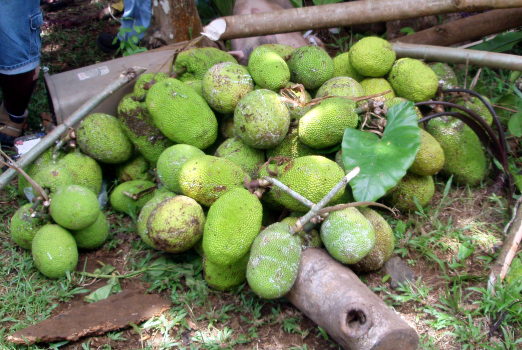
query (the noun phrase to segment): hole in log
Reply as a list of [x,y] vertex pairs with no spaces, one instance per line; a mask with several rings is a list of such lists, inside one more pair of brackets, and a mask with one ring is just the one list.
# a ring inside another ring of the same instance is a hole
[[367,319],[366,314],[361,310],[356,309],[352,309],[348,311],[346,319],[346,323],[347,327],[354,330],[358,330],[361,326],[365,324]]

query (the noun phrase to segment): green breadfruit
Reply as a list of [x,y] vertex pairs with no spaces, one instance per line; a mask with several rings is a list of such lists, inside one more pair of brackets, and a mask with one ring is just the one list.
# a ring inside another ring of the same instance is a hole
[[170,198],[167,198],[162,201],[152,210],[147,221],[147,233],[155,248],[171,253],[180,253],[190,249],[201,239],[205,222],[205,216],[202,208],[194,199],[181,195]]
[[233,116],[230,117],[228,116],[223,118],[220,121],[220,129],[221,135],[225,138],[230,138],[235,137],[234,128],[234,121]]
[[[34,174],[33,179],[38,184],[44,189],[48,189],[51,194],[57,191],[60,186],[70,185],[74,183],[74,179],[73,176],[67,168],[61,164],[53,162],[41,168]],[[34,188],[32,193],[37,193]]]
[[210,287],[217,290],[224,291],[232,289],[232,288],[241,284],[246,280],[246,271],[249,258],[249,254],[246,255],[233,264],[227,265],[222,265],[216,264],[206,258],[203,258],[203,271],[205,280]]
[[118,106],[117,111],[118,117],[123,131],[141,155],[142,154],[150,163],[155,164],[159,156],[163,150],[173,144],[153,123],[151,116],[149,114],[145,103],[136,101],[132,95],[128,95],[123,97]]
[[351,207],[330,213],[328,217],[323,222],[320,229],[321,239],[325,247],[332,257],[344,264],[354,264],[360,261],[371,251],[375,244],[375,232],[371,222],[356,208]]
[[179,175],[179,182],[182,193],[194,199],[205,206],[209,206],[217,200],[222,195],[226,192],[234,188],[243,187],[244,181],[250,181],[250,177],[243,171],[241,167],[228,159],[207,155],[192,158],[186,161],[181,168]]
[[396,58],[395,52],[389,42],[383,39],[376,37],[365,37],[352,46],[349,52],[350,62],[353,68],[361,75],[371,77],[381,77],[387,74],[390,70]]
[[391,91],[386,94],[378,97],[381,99],[388,100],[394,98],[395,94],[392,87],[386,79],[382,78],[368,78],[361,81],[360,83],[364,91],[364,95],[367,96],[376,94],[381,93],[387,91]]
[[[305,228],[302,231],[295,233],[300,237],[302,250],[309,248],[321,248],[322,244],[319,231],[315,228],[307,229],[305,224]],[[280,221],[282,223],[286,223],[292,227],[297,223],[298,217],[289,216]]]
[[235,188],[226,193],[213,203],[208,212],[204,230],[202,246],[205,257],[216,264],[223,265],[230,265],[240,260],[249,251],[253,241],[260,231],[263,212],[262,206],[258,198],[247,190],[242,188]]
[[[156,186],[153,182],[146,180],[134,180],[121,183],[113,189],[109,197],[110,204],[114,210],[125,213],[131,216],[136,215],[143,206],[153,197]],[[135,196],[135,198],[131,198],[130,196]]]
[[187,80],[183,82],[189,86],[196,91],[202,98],[203,96],[203,84],[202,80]]
[[258,85],[262,88],[265,88],[271,90],[278,90],[286,86],[290,79],[290,71],[284,59],[278,54],[270,49],[258,47],[252,51],[249,57],[248,64],[248,70],[254,81]]
[[[487,107],[480,100],[480,99],[474,96],[468,96],[470,97],[461,98],[456,100],[455,103],[461,105],[466,108],[476,113],[484,119],[488,125],[493,125],[493,116]],[[489,99],[483,95],[483,97],[486,101],[490,103]],[[461,110],[457,109],[452,109],[452,111],[461,112]]]
[[[384,104],[386,108],[386,111],[393,106],[408,101],[407,99],[400,97],[395,97],[384,101]],[[416,106],[414,106],[414,109],[417,115],[418,120],[419,119],[423,118],[423,115],[419,108]]]
[[72,184],[83,186],[93,191],[96,195],[100,192],[102,185],[102,170],[99,164],[92,158],[77,151],[66,154],[58,163],[66,169],[71,175],[73,180]]
[[258,46],[258,48],[263,48],[268,49],[276,53],[282,58],[286,61],[287,61],[295,50],[296,48],[289,45],[283,44],[279,44],[275,43],[273,44],[263,44]]
[[439,84],[442,88],[447,89],[458,87],[459,85],[457,77],[453,70],[448,64],[440,62],[429,63],[430,67],[438,77]]
[[71,272],[75,269],[78,262],[78,251],[75,240],[69,232],[58,225],[52,224],[47,224],[40,228],[34,237],[31,248],[33,260],[36,267],[42,274],[50,278],[58,278],[66,276],[66,272]]
[[340,54],[333,58],[334,66],[334,72],[333,77],[340,77],[338,76],[351,77],[357,81],[361,81],[365,78],[355,70],[350,61],[349,52],[345,52]]
[[177,143],[182,143],[191,145],[201,149],[204,149],[214,143],[217,137],[217,120],[213,112],[202,97],[193,89],[177,79],[170,78],[155,84],[149,91],[146,98],[146,105],[154,123],[163,134],[171,140]]
[[253,148],[247,145],[237,138],[230,138],[226,140],[216,149],[215,156],[229,159],[238,165],[248,174],[252,177],[254,176],[260,164],[264,163],[265,159],[265,155],[263,151],[258,149]]
[[444,152],[438,141],[430,134],[421,128],[420,131],[421,141],[419,150],[412,164],[408,170],[415,174],[423,176],[434,175],[440,171],[443,167],[445,162]]
[[76,242],[78,248],[83,249],[94,249],[102,246],[107,239],[109,235],[109,223],[104,213],[100,212],[95,222],[89,226],[86,227],[80,230],[72,231],[71,232],[73,235]]
[[264,89],[249,92],[238,104],[234,114],[234,121],[235,135],[248,145],[255,148],[264,149],[275,147],[284,139],[288,131],[290,123],[290,117],[288,109],[282,101],[279,95],[272,91]]
[[426,129],[438,142],[443,149],[445,159],[444,166],[441,172],[448,176],[452,175],[455,182],[472,186],[478,185],[485,177],[487,173],[487,159],[479,138],[470,128],[459,120],[448,118],[444,119],[430,120]]
[[290,225],[283,223],[276,223],[267,227],[257,236],[252,245],[246,275],[249,286],[259,297],[267,299],[273,299],[281,297],[290,291],[297,277],[301,255],[301,241],[299,236],[290,234]]
[[391,191],[386,195],[386,199],[395,207],[400,210],[409,211],[417,210],[416,201],[421,207],[425,207],[431,200],[435,192],[435,185],[432,176],[421,176],[411,173],[407,173]]
[[[51,148],[46,151],[39,156],[36,160],[23,169],[32,179],[39,170],[51,164],[56,162],[63,157],[63,153],[59,152],[56,152],[56,159],[57,160],[53,161],[53,149]],[[18,194],[23,197],[24,193],[24,189],[32,189],[32,187],[25,177],[20,174],[18,176]]]
[[301,84],[295,84],[290,81],[285,88],[285,90],[291,90],[290,94],[291,98],[289,98],[289,94],[285,94],[287,98],[284,99],[284,102],[288,109],[290,113],[290,119],[299,119],[307,112],[313,107],[305,104],[310,102],[312,98],[309,92],[307,92]]
[[116,171],[116,175],[119,181],[123,182],[135,180],[152,180],[152,176],[149,171],[150,169],[150,164],[143,156],[139,155],[132,158],[128,161],[124,163],[117,167]]
[[254,85],[253,80],[246,67],[236,63],[227,62],[213,65],[204,75],[202,81],[202,86],[203,96],[209,105],[215,110],[221,113],[232,113],[238,103],[243,97],[254,89]]
[[176,196],[176,194],[172,192],[165,190],[158,189],[154,194],[154,196],[144,205],[140,211],[137,221],[136,225],[136,229],[138,234],[146,245],[153,248],[158,249],[155,245],[153,241],[149,238],[148,233],[147,225],[148,219],[153,210],[157,207],[159,203],[168,198],[172,198]]
[[414,102],[419,102],[431,99],[435,96],[438,88],[438,80],[437,76],[429,66],[419,60],[411,58],[401,58],[394,63],[388,77],[388,80],[397,96],[405,98]]
[[364,96],[364,90],[360,84],[355,79],[348,77],[335,77],[325,82],[317,91],[316,98],[328,96],[349,97],[357,98],[358,97]]
[[299,138],[298,129],[296,128],[291,128],[288,133],[281,143],[279,143],[276,147],[267,150],[267,157],[284,157],[293,159],[304,156],[309,155],[313,155],[316,151],[310,147],[301,142]]
[[392,256],[395,246],[395,240],[392,228],[390,226],[386,220],[377,212],[367,207],[359,208],[359,210],[371,224],[375,233],[375,244],[373,248],[364,258],[354,265],[350,267],[359,272],[368,272],[375,271],[381,268],[388,259]]
[[10,232],[12,240],[21,247],[25,249],[31,249],[31,243],[37,231],[45,224],[45,220],[38,216],[32,217],[33,209],[32,211],[33,203],[28,203],[18,208],[11,218],[10,223]]
[[346,128],[356,128],[359,120],[356,111],[356,102],[340,97],[334,97],[322,101],[321,103],[313,108],[300,119],[298,129],[299,140],[306,145],[313,148],[318,149],[330,147],[341,143]]
[[166,149],[160,156],[157,163],[157,174],[161,183],[169,190],[179,194],[181,193],[181,188],[179,182],[179,176],[181,168],[186,161],[192,158],[205,155],[205,153],[199,149],[193,146],[184,144],[177,144]]
[[123,131],[117,118],[107,114],[99,113],[93,113],[86,117],[80,124],[76,131],[76,138],[79,146],[82,152],[99,161],[105,163],[113,164],[125,162],[131,157],[133,150],[132,144]]
[[287,63],[291,73],[291,81],[298,83],[303,84],[306,89],[316,89],[333,76],[334,68],[334,64],[332,59],[325,50],[317,46],[303,46],[296,49],[291,56]]
[[228,53],[212,47],[206,47],[202,48],[194,48],[182,51],[177,55],[173,68],[175,74],[181,81],[192,80],[201,80],[206,72],[213,66],[216,64],[224,62],[230,62],[237,63],[236,59]]
[[76,185],[60,186],[57,191],[51,196],[50,212],[51,216],[55,222],[66,229],[77,230],[83,229],[93,224],[101,212],[97,197],[92,191],[82,186]]
[[144,100],[149,89],[156,83],[163,80],[164,80],[170,77],[167,74],[162,72],[155,73],[145,73],[140,75],[137,79],[133,89],[133,95],[137,101],[141,101],[145,101]]

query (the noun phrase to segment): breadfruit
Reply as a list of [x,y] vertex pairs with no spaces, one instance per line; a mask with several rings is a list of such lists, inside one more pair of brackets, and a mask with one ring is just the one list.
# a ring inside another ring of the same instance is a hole
[[420,131],[421,141],[419,150],[412,164],[409,169],[409,171],[415,174],[423,176],[434,175],[442,169],[445,161],[444,152],[441,146],[433,136],[421,128]]
[[[291,94],[293,95],[291,99],[288,98],[283,100],[289,111],[291,119],[299,119],[307,112],[313,107],[304,105],[312,100],[310,93],[306,91],[303,86],[299,84],[296,84],[289,82],[285,88],[288,90],[291,90]],[[304,89],[300,91],[299,87]]]
[[386,199],[399,210],[412,211],[417,209],[416,200],[421,207],[426,206],[431,200],[435,191],[435,185],[432,176],[421,176],[411,173],[407,173],[391,191],[386,195]]
[[265,162],[265,155],[263,151],[258,149],[253,148],[247,145],[237,138],[230,138],[226,140],[216,149],[215,156],[229,159],[238,165],[248,174],[252,177],[254,176],[259,165]]
[[348,77],[335,77],[325,82],[317,91],[316,98],[328,96],[351,97],[359,97],[364,96],[364,90],[360,84],[355,79]]
[[183,252],[193,247],[195,243],[199,241],[202,235],[205,222],[205,216],[202,208],[194,199],[181,195],[165,199],[158,204],[152,211],[147,221],[147,229],[148,235],[156,248],[171,253],[178,253]]
[[232,288],[241,284],[246,280],[246,271],[249,258],[249,254],[246,255],[233,264],[227,265],[222,265],[216,264],[206,258],[203,258],[203,271],[205,280],[210,287],[217,290],[224,291],[232,289]]
[[433,63],[430,63],[429,66],[434,72],[437,75],[440,86],[445,89],[455,88],[459,85],[457,77],[455,73],[451,67],[447,64],[442,62],[437,62]]
[[236,63],[227,62],[213,65],[204,75],[202,81],[202,86],[203,96],[209,105],[215,110],[222,113],[232,113],[240,100],[244,96],[254,89],[254,85],[253,80],[246,67]]
[[333,58],[334,66],[334,70],[333,77],[343,76],[347,77],[351,77],[357,81],[360,81],[365,78],[355,70],[352,65],[350,61],[349,52],[345,52],[340,54]]
[[444,151],[445,162],[441,173],[448,175],[453,175],[453,179],[457,183],[473,186],[477,185],[485,178],[487,171],[487,159],[479,138],[470,128],[459,120],[451,118],[442,119],[442,118],[430,120],[426,129],[438,142]]
[[[52,162],[47,165],[41,168],[34,174],[33,179],[38,184],[44,189],[48,189],[51,194],[57,191],[60,186],[70,185],[74,183],[74,179],[73,176],[66,167],[58,163]],[[32,192],[36,193],[35,188]]]
[[72,272],[76,267],[78,260],[78,252],[75,240],[71,234],[66,230],[58,225],[52,224],[47,224],[40,228],[37,232],[32,242],[32,255],[35,266],[42,274],[50,278],[57,278],[64,277],[67,272]]
[[182,144],[177,144],[166,149],[160,156],[157,163],[157,175],[161,183],[168,189],[176,193],[181,194],[181,188],[179,182],[179,176],[181,168],[186,161],[192,158],[205,155],[205,153],[198,148],[190,145]]
[[371,251],[375,244],[375,232],[371,222],[356,208],[351,207],[330,213],[328,217],[323,222],[320,229],[321,239],[325,247],[332,257],[344,264],[354,264],[358,262],[366,256]]
[[228,116],[220,120],[220,129],[221,135],[225,138],[231,138],[235,136],[234,131],[234,123],[233,116]]
[[356,111],[356,102],[340,97],[333,97],[322,101],[308,112],[299,120],[298,133],[300,141],[306,145],[313,148],[318,149],[330,147],[341,143],[346,128],[356,128],[359,120]]
[[83,249],[94,249],[99,247],[103,245],[109,235],[109,223],[104,213],[100,212],[95,222],[89,226],[86,227],[80,230],[71,231],[76,242],[78,248]]
[[382,78],[368,78],[361,81],[360,84],[364,91],[364,95],[367,96],[376,94],[381,93],[387,91],[391,91],[384,95],[378,97],[373,99],[377,99],[379,98],[383,100],[388,100],[394,98],[395,94],[392,87],[386,79]]
[[284,59],[277,53],[267,48],[257,47],[252,52],[249,57],[248,64],[248,70],[254,81],[258,85],[262,88],[265,88],[271,90],[278,90],[286,86],[290,79],[290,71]]
[[240,260],[249,250],[255,238],[258,234],[261,228],[261,224],[263,213],[263,208],[258,198],[247,190],[242,188],[236,188],[227,192],[214,202],[210,208],[207,215],[207,220],[205,224],[202,244],[204,256],[215,264],[224,265],[230,265]]
[[96,195],[91,191],[83,186],[75,185],[60,186],[57,191],[51,197],[50,214],[54,221],[61,226],[68,229],[75,230],[83,229],[93,224],[99,215],[101,210]]
[[275,147],[267,150],[267,157],[285,157],[293,159],[304,156],[309,155],[313,155],[316,151],[310,147],[301,142],[299,138],[298,129],[293,127],[288,133],[281,143],[280,143]]
[[[384,101],[384,104],[387,110],[393,106],[399,104],[403,102],[407,102],[408,100],[404,98],[400,97],[395,97]],[[423,115],[419,108],[416,106],[414,106],[414,109],[417,115],[417,119],[419,119],[423,118]]]
[[173,144],[153,123],[151,116],[149,114],[145,103],[136,101],[132,95],[126,95],[119,103],[117,111],[119,120],[123,131],[141,155],[142,154],[150,163],[155,164],[159,156],[163,150]]
[[[473,96],[469,96],[469,97],[457,99],[454,103],[461,105],[466,108],[474,112],[480,116],[485,120],[488,125],[493,125],[493,117],[491,113],[488,109],[477,97]],[[483,96],[484,99],[488,102],[490,102],[487,97]],[[461,112],[457,108],[452,111]]]
[[137,101],[144,101],[147,93],[151,86],[158,82],[169,78],[168,74],[161,72],[155,73],[145,73],[140,75],[137,79],[133,89],[133,95]]
[[295,47],[293,47],[289,45],[273,43],[274,44],[263,44],[258,46],[258,48],[263,48],[268,49],[276,53],[282,58],[286,61],[287,61],[295,50]]
[[102,186],[102,170],[99,164],[92,158],[77,151],[66,154],[58,163],[66,169],[72,175],[72,184],[80,185],[89,189],[97,195],[100,191]]
[[291,81],[298,83],[303,84],[306,89],[316,89],[333,76],[334,68],[334,64],[332,59],[325,50],[317,46],[303,46],[295,49],[287,63],[291,73]]
[[250,287],[259,297],[267,299],[273,299],[281,297],[290,291],[297,277],[301,255],[301,240],[297,235],[293,235],[289,233],[290,228],[288,224],[282,223],[276,223],[267,227],[257,236],[252,245],[249,258],[246,275],[247,280]]
[[217,120],[213,112],[202,97],[190,87],[176,79],[170,78],[155,84],[149,91],[146,98],[146,105],[154,123],[165,136],[176,143],[182,143],[191,145],[201,149],[204,149],[213,144],[217,137]]
[[172,198],[176,196],[176,194],[172,192],[164,190],[158,189],[155,193],[153,197],[144,205],[140,211],[137,221],[136,225],[136,229],[138,234],[146,245],[150,247],[158,249],[148,235],[147,222],[149,217],[153,210],[157,207],[159,203],[168,198]]
[[351,266],[352,269],[359,272],[368,272],[375,271],[381,268],[388,259],[392,256],[395,245],[395,240],[392,228],[390,226],[386,220],[377,212],[367,207],[359,208],[359,210],[371,224],[375,233],[375,245],[365,257],[357,263]]
[[236,59],[233,56],[226,52],[212,47],[205,47],[203,48],[193,48],[182,51],[177,55],[173,68],[175,74],[181,81],[192,80],[201,80],[203,76],[210,68],[216,64],[224,62],[230,62],[237,63]]
[[132,158],[128,161],[124,163],[117,167],[116,172],[117,177],[120,182],[123,182],[135,180],[152,180],[152,176],[149,171],[150,169],[150,164],[143,156],[139,155]]
[[184,81],[184,83],[193,89],[202,97],[203,97],[202,82],[202,80],[186,80],[188,81]]
[[12,240],[21,247],[25,249],[31,249],[31,244],[34,236],[39,229],[41,227],[45,224],[45,220],[40,217],[31,217],[32,211],[32,203],[28,203],[18,208],[11,218],[10,223],[10,232]]
[[182,193],[194,199],[205,206],[209,206],[217,200],[221,195],[230,190],[237,187],[243,187],[244,181],[250,181],[250,177],[241,168],[233,162],[228,159],[207,155],[192,158],[186,161],[181,168],[179,175],[179,182]]
[[105,163],[114,164],[124,162],[129,159],[133,152],[133,148],[131,143],[123,131],[117,118],[107,114],[99,113],[93,113],[86,117],[80,124],[76,132],[76,138],[79,146],[82,152],[99,161]]
[[381,77],[387,74],[390,70],[396,58],[396,55],[390,43],[387,41],[378,37],[365,37],[352,46],[349,52],[350,62],[353,68],[361,75],[369,77]]
[[241,99],[236,108],[234,114],[234,121],[235,135],[239,138],[246,144],[254,148],[265,149],[274,147],[280,143],[287,134],[290,123],[290,117],[288,109],[281,100],[278,94],[272,91],[264,89],[260,89],[251,92]]
[[[153,182],[145,180],[134,180],[121,183],[113,189],[109,197],[110,204],[114,210],[125,213],[130,216],[137,215],[138,211],[154,196],[155,185]],[[138,197],[136,199],[129,197],[129,195]]]
[[414,102],[419,102],[431,99],[435,96],[438,88],[438,80],[437,76],[429,66],[419,60],[411,58],[401,58],[394,63],[388,77],[388,80],[397,96],[405,98]]
[[[34,178],[35,174],[41,169],[51,164],[56,162],[63,157],[63,152],[56,152],[56,159],[57,160],[53,161],[53,149],[49,149],[43,153],[33,162],[24,168],[25,172],[32,178]],[[26,189],[32,190],[32,187],[29,183],[25,178],[25,177],[20,174],[18,176],[18,194],[23,196]]]
[[[312,228],[307,229],[307,224],[304,228],[302,231],[295,233],[301,238],[301,244],[302,250],[309,248],[320,248],[322,245],[322,243],[318,229]],[[298,217],[289,216],[283,219],[280,223],[285,223],[292,227],[297,223]]]

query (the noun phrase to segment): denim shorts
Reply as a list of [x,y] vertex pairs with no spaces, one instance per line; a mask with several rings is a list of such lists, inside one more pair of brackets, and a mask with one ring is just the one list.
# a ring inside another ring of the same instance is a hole
[[0,74],[13,75],[27,72],[37,67],[40,62],[40,51],[41,47],[40,28],[43,23],[43,17],[40,7],[40,0],[0,0]]

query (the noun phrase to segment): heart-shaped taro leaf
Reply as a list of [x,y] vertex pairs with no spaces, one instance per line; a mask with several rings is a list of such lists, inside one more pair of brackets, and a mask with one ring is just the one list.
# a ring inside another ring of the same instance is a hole
[[355,201],[375,201],[381,197],[390,189],[395,186],[404,175],[413,162],[420,146],[420,132],[417,120],[417,116],[412,102],[403,102],[390,108],[387,114],[387,121],[382,138],[373,133],[349,128],[345,129],[342,145],[342,158],[345,169],[349,170],[357,166],[362,170],[350,183]]

